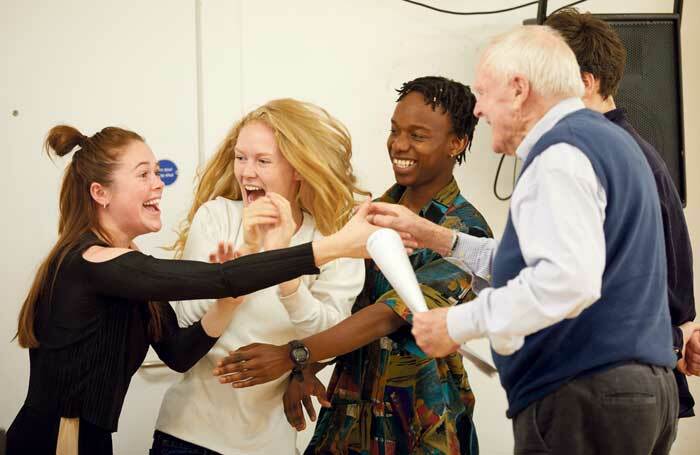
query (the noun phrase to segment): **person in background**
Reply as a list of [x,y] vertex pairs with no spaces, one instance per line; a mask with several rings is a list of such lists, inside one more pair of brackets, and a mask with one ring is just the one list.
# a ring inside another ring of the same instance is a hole
[[[211,257],[221,265],[190,261],[159,260],[136,251],[133,243],[134,237],[161,229],[159,205],[163,189],[155,156],[138,133],[110,126],[89,137],[71,126],[54,126],[45,141],[47,152],[64,157],[77,147],[65,172],[60,193],[58,239],[39,268],[19,314],[17,337],[20,346],[29,349],[30,375],[26,400],[7,432],[7,454],[112,454],[111,434],[117,430],[119,416],[130,380],[141,364],[150,344],[169,367],[185,372],[211,348],[227,326],[239,301],[238,297],[307,274],[319,274],[318,267],[342,256],[365,257],[364,242],[375,229],[366,222],[368,202],[359,208],[356,216],[336,234],[291,248],[246,256],[231,262],[232,249],[221,243]],[[194,324],[181,330],[167,299],[221,298]],[[276,206],[278,198],[268,198],[268,228],[277,230],[281,243],[288,242],[294,231],[294,223],[282,204]]]
[[[352,316],[334,327],[297,342],[291,360],[286,345],[255,344],[243,347],[222,361],[216,372],[225,383],[232,382],[235,388],[270,382],[288,371],[306,366],[302,383],[292,377],[285,396],[285,407],[290,423],[300,429],[305,426],[300,406],[309,392],[325,396],[313,375],[322,366],[315,363],[338,355],[328,395],[331,407],[322,409],[307,453],[381,454],[386,453],[478,454],[477,434],[472,418],[475,399],[460,355],[429,356],[418,347],[410,332],[413,315],[374,263],[368,260],[364,289],[355,303]],[[476,100],[468,86],[442,77],[427,76],[406,82],[400,89],[387,140],[387,152],[397,181],[379,200],[392,207],[400,207],[447,229],[484,237],[491,236],[490,228],[478,210],[463,197],[453,175],[455,164],[461,163],[472,140],[477,120],[472,113]],[[432,308],[448,308],[469,301],[473,296],[468,275],[442,257],[450,251],[448,247],[436,250],[418,249],[409,258],[428,306]]]
[[[195,193],[194,202],[177,246],[182,258],[192,260],[206,260],[210,251],[220,242],[229,242],[243,255],[263,250],[270,251],[319,239],[338,231],[351,217],[355,196],[368,194],[357,189],[351,163],[352,148],[350,134],[339,121],[317,106],[292,99],[279,99],[268,102],[237,121],[203,171]],[[231,351],[254,342],[279,344],[309,336],[333,326],[347,317],[364,281],[364,263],[356,259],[340,259],[322,266],[319,274],[296,278],[245,296],[234,317],[212,349],[166,392],[156,425],[152,454],[199,454],[203,452],[292,455],[296,453],[296,431],[286,422],[282,402],[287,383],[287,376],[254,388],[233,390],[220,385],[211,374],[216,363]],[[175,308],[181,326],[189,326],[196,323],[216,302],[212,300],[177,302]],[[269,197],[278,198],[278,204],[293,222],[293,236],[283,238],[273,229],[269,229],[269,213],[275,213],[264,200]]]
[[[577,59],[560,34],[547,26],[523,26],[494,38],[480,57],[474,85],[478,98],[474,114],[487,120],[492,129],[492,149],[497,153],[516,155],[524,161],[511,200],[508,221],[500,241],[458,233],[453,255],[474,276],[473,284],[480,294],[468,305],[437,309],[414,315],[413,332],[419,345],[428,355],[441,356],[456,351],[461,343],[488,336],[509,406],[507,414],[513,421],[516,454],[544,453],[591,454],[668,454],[677,432],[678,394],[672,370],[676,363],[672,343],[663,234],[659,199],[651,170],[633,137],[598,113],[584,108],[584,88]],[[404,210],[393,214],[389,208],[373,207],[372,223],[410,232],[418,244],[441,249],[453,242],[452,233]]]
[[694,416],[694,400],[689,390],[682,361],[685,349],[694,333],[700,332],[700,324],[693,322],[696,316],[694,294],[692,246],[680,198],[663,158],[652,145],[641,137],[628,120],[624,108],[617,107],[614,98],[625,70],[626,52],[624,45],[615,31],[604,21],[588,13],[581,13],[572,8],[560,11],[548,17],[545,24],[559,32],[576,55],[585,89],[582,99],[587,108],[601,113],[608,119],[628,132],[639,146],[651,168],[660,200],[667,268],[667,296],[673,330],[673,346],[678,358],[678,364],[674,371],[679,397],[679,418]]

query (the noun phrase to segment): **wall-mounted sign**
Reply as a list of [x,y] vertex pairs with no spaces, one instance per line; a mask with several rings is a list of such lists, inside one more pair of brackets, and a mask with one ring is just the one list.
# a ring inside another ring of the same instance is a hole
[[175,163],[169,160],[162,159],[158,162],[160,170],[160,177],[163,182],[166,186],[173,184],[177,180],[178,174],[178,169]]

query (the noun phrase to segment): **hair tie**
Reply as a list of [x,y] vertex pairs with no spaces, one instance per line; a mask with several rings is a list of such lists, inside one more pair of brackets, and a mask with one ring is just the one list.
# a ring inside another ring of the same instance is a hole
[[87,147],[90,143],[90,137],[82,134],[81,133],[78,140],[78,144],[81,150],[86,149]]

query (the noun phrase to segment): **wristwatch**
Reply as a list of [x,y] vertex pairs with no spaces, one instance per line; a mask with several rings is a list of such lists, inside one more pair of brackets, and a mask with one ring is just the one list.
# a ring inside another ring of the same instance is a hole
[[310,351],[300,340],[293,340],[288,343],[290,347],[290,358],[294,365],[291,374],[293,378],[303,382],[303,368],[307,365],[310,358]]

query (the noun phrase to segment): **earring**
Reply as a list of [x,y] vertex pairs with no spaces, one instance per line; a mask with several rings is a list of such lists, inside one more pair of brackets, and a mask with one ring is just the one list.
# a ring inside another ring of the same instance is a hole
[[107,203],[103,203],[103,208],[106,209],[107,205]]

